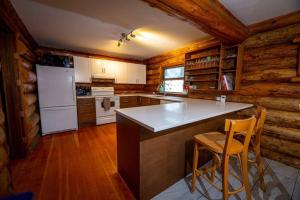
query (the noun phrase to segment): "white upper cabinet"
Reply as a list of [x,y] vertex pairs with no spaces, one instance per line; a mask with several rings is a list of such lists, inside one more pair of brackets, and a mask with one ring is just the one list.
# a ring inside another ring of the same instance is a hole
[[115,75],[115,67],[114,63],[111,62],[113,61],[98,59],[90,59],[91,66],[92,70],[92,74],[102,74],[104,76],[114,77]]
[[74,64],[75,78],[75,82],[86,83],[91,83],[91,68],[89,62],[89,58],[83,57],[74,56]]
[[141,64],[137,64],[129,63],[127,65],[127,83],[132,84],[146,84],[146,66]]
[[91,60],[90,58],[90,62],[92,73],[93,74],[104,74],[105,72],[105,61],[100,59],[96,59],[92,58]]
[[74,56],[75,80],[77,82],[90,83],[92,75],[97,74],[104,77],[115,78],[115,83],[124,84],[146,84],[146,66],[141,64],[128,63],[115,61],[105,60],[99,59],[89,58]]
[[128,83],[127,82],[127,63],[122,62],[112,61],[114,63],[115,75],[115,83],[124,84]]

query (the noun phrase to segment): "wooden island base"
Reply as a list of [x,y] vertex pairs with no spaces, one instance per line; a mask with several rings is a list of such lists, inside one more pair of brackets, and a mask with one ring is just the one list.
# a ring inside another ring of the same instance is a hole
[[[225,119],[233,117],[232,113],[194,123],[166,130],[158,132],[153,132],[147,129],[133,121],[126,118],[119,114],[117,114],[117,163],[118,171],[125,181],[136,198],[143,200],[152,198],[179,180],[183,178],[186,174],[191,172],[193,153],[193,136],[197,134],[223,129]],[[200,165],[202,165],[210,159],[210,155],[205,152],[200,152],[199,155]]]

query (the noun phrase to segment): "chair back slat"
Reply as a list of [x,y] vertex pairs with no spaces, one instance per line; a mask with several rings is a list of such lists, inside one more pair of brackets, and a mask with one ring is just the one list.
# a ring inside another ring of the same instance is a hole
[[248,149],[248,148],[252,134],[253,135],[256,122],[256,119],[254,115],[253,116],[247,119],[237,120],[232,120],[226,119],[225,125],[229,123],[229,130],[227,133],[224,151],[225,154],[230,151],[231,143],[232,145],[233,136],[242,132],[247,134],[243,134],[245,135],[244,144],[243,142],[244,149]]

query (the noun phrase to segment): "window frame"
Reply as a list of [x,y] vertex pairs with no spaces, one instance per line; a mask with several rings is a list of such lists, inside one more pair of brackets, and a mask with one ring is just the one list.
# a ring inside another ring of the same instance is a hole
[[[165,71],[168,69],[174,68],[178,68],[183,67],[183,71],[185,68],[184,64],[180,65],[175,65],[171,66],[163,67],[163,74],[162,72],[163,78],[162,76],[163,80],[163,84],[165,89],[165,81],[168,80],[183,80],[183,86],[184,88],[185,78],[185,70],[182,78],[165,78]],[[184,90],[181,92],[169,92],[165,91],[165,93],[174,94],[184,94]]]

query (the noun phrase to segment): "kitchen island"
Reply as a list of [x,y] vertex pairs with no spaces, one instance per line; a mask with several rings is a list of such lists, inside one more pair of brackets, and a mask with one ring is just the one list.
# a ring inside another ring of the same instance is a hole
[[[190,167],[192,162],[193,136],[197,134],[217,130],[223,127],[225,119],[233,117],[235,112],[252,107],[252,104],[234,103],[230,102],[222,103],[216,101],[195,99],[172,97],[165,97],[149,96],[149,97],[172,101],[176,102],[168,104],[138,107],[120,109],[116,110],[117,114],[117,161],[118,171],[129,187],[137,199],[149,199],[156,195],[182,178],[191,171]],[[202,163],[208,160],[210,155],[200,154]]]

